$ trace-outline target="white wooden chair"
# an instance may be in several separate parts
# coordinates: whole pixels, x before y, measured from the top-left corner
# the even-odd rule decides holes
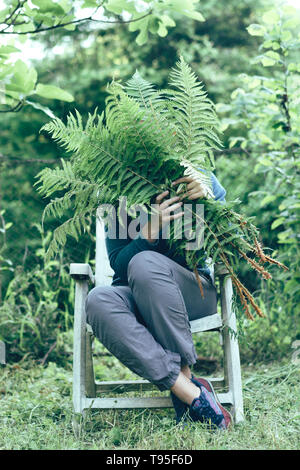
[[[94,338],[91,328],[86,322],[85,304],[90,282],[93,286],[110,285],[112,272],[109,264],[104,241],[104,227],[102,221],[97,218],[96,231],[96,268],[94,277],[89,264],[83,264],[71,263],[70,268],[70,274],[75,281],[74,343],[73,352],[73,404],[75,416],[79,413],[83,414],[85,409],[140,408],[153,408],[172,407],[171,398],[164,396],[146,397],[141,395],[132,397],[119,397],[123,392],[134,391],[159,390],[147,380],[95,382],[94,377],[92,351],[92,342]],[[231,280],[225,267],[221,265],[214,265],[214,276],[219,279],[221,306],[221,315],[217,313],[191,322],[191,332],[195,333],[213,330],[220,332],[221,342],[223,346],[224,360],[224,378],[209,378],[215,386],[223,386],[226,392],[217,394],[219,400],[222,404],[231,405],[231,410],[236,424],[244,420],[240,361],[238,341],[232,332],[236,332],[236,317],[231,307],[232,295],[232,285]],[[119,395],[114,398],[107,398],[105,394],[114,392]]]

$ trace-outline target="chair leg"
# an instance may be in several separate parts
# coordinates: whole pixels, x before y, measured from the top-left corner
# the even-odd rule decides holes
[[[229,391],[232,395],[233,403],[233,415],[235,424],[244,421],[242,388],[241,373],[240,358],[238,341],[236,337],[237,328],[236,325],[236,317],[231,305],[232,303],[232,284],[230,276],[222,277],[220,278],[221,300],[221,304],[222,316],[224,327],[222,331],[223,339],[225,383],[228,385]]]
[[[96,387],[94,375],[93,361],[92,352],[92,345],[94,336],[88,331],[86,331],[86,360],[85,358],[86,364],[86,384],[85,388],[86,392],[86,396],[91,398],[96,396]]]
[[[74,324],[74,333],[73,356],[73,404],[74,412],[82,414],[84,408],[86,395],[85,387],[86,369],[86,325],[85,302],[88,291],[88,282],[86,281],[76,280],[75,295]]]

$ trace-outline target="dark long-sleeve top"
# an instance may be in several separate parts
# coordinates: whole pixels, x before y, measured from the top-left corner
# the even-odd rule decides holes
[[[105,225],[105,241],[109,259],[110,265],[114,272],[112,281],[112,285],[128,285],[127,270],[128,265],[133,256],[141,251],[150,250],[159,252],[168,257],[188,269],[189,269],[187,265],[184,257],[174,253],[174,249],[170,248],[167,243],[167,240],[159,236],[155,242],[151,243],[145,238],[140,229],[137,236],[132,239],[128,235],[126,239],[124,236],[120,237],[113,236],[107,225]],[[212,172],[212,188],[215,200],[221,201],[225,202],[226,191],[220,183],[215,175]],[[210,276],[210,270],[205,264],[202,266],[196,266],[199,273],[206,276]],[[116,216],[115,221],[116,235],[118,235],[120,225],[118,216]],[[127,216],[127,227],[125,226],[126,231],[128,226],[132,220],[130,216]]]

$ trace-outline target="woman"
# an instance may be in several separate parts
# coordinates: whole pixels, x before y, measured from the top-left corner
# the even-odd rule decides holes
[[[111,266],[115,273],[111,286],[96,287],[90,291],[86,303],[87,321],[102,344],[129,369],[153,383],[161,390],[170,390],[178,423],[187,412],[193,421],[209,422],[221,429],[225,429],[231,424],[231,415],[218,403],[210,382],[193,376],[190,368],[196,361],[197,357],[192,338],[189,321],[216,313],[216,290],[207,268],[199,266],[198,270],[201,280],[204,296],[202,295],[194,273],[186,266],[185,259],[175,254],[161,237],[162,230],[172,221],[183,217],[182,199],[194,200],[205,197],[204,189],[201,184],[190,177],[182,177],[171,184],[187,183],[185,194],[167,199],[169,190],[157,196],[155,201],[158,211],[156,216],[144,224],[139,234],[135,238],[115,237],[106,236],[106,245]],[[224,201],[226,191],[212,174],[212,186],[215,200]]]

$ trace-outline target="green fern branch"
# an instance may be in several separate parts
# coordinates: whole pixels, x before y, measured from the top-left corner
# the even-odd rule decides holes
[[[194,216],[191,231],[195,230],[195,224],[200,220],[205,228],[206,236],[203,248],[189,254],[185,248],[186,240],[179,239],[176,224],[171,224],[171,238],[168,242],[178,252],[185,256],[188,266],[194,270],[201,290],[201,283],[195,267],[208,256],[225,263],[244,306],[246,315],[251,318],[247,300],[258,314],[262,315],[249,292],[240,282],[233,269],[242,258],[263,275],[267,272],[245,254],[250,250],[261,261],[271,261],[264,255],[260,246],[256,244],[257,229],[233,209],[238,202],[222,205],[213,200],[211,173],[214,166],[213,150],[221,147],[218,130],[219,126],[214,107],[188,65],[181,58],[170,74],[170,84],[174,89],[156,91],[153,86],[136,73],[125,87],[115,82],[109,84],[105,112],[99,116],[96,111],[88,116],[87,122],[84,127],[80,114],[75,109],[75,115],[68,116],[66,125],[57,118],[43,127],[62,146],[73,155],[69,162],[62,161],[62,169],[45,169],[38,176],[39,191],[48,197],[58,191],[65,191],[64,196],[51,200],[44,213],[62,217],[64,211],[73,210],[75,215],[62,224],[54,233],[50,251],[51,255],[65,244],[68,234],[77,239],[87,227],[88,220],[100,204],[107,203],[118,205],[120,196],[126,196],[129,209],[136,204],[147,206],[153,197],[163,190],[170,189],[170,197],[175,191],[170,182],[185,174],[200,182],[207,188],[209,199],[194,201],[205,205],[205,217],[201,217],[194,209],[187,209]]]

